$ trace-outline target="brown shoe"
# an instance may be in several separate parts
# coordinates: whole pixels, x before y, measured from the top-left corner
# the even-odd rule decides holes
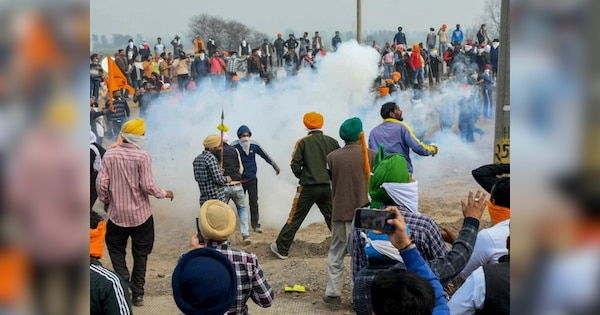
[[[250,238],[250,236],[243,236],[243,241],[244,245],[250,245],[252,242]]]
[[[324,297],[323,295],[323,301],[328,304],[336,305],[340,305],[341,303],[341,298],[340,296],[336,296],[334,297],[325,295]]]

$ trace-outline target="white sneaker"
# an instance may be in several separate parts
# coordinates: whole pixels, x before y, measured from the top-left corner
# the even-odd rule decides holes
[[[273,253],[281,259],[286,259],[289,257],[286,255],[284,255],[279,252],[277,247],[276,243],[272,243],[271,245],[270,243],[270,248]]]

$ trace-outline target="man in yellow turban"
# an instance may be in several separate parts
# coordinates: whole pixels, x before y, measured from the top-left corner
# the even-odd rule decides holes
[[[123,124],[119,137],[119,142],[105,153],[97,180],[97,190],[100,201],[104,203],[108,218],[106,226],[106,242],[114,270],[128,283],[132,291],[134,306],[143,306],[143,300],[147,258],[152,250],[154,241],[154,227],[152,210],[148,196],[151,195],[159,199],[166,198],[173,199],[173,192],[159,188],[153,181],[150,153],[141,150],[145,132],[145,124],[143,119],[137,118]],[[130,275],[125,258],[127,244],[130,236],[132,240],[133,268]]]
[[[124,123],[122,127],[121,126],[121,131],[117,140],[110,148],[116,147],[120,145],[125,142],[133,144],[140,149],[145,141],[145,120],[141,118],[137,118]]]

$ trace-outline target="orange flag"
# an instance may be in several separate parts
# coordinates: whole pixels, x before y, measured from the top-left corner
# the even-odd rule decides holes
[[[109,95],[109,100],[111,111],[114,112],[113,104],[113,100],[112,96],[113,92],[123,88],[127,89],[131,94],[135,94],[135,89],[129,85],[127,79],[111,56],[108,56],[107,60],[108,62],[108,76],[107,83]]]

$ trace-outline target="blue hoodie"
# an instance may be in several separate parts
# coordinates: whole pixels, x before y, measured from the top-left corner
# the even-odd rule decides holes
[[[263,158],[266,162],[273,166],[276,171],[279,169],[277,165],[271,158],[262,148],[259,143],[252,140],[250,142],[249,149],[247,153],[241,145],[239,140],[235,140],[231,145],[235,147],[239,151],[242,162],[244,169],[242,175],[242,181],[248,181],[254,179],[256,179],[257,167],[255,156],[257,154]],[[242,133],[248,132],[251,136],[252,134],[250,130],[247,126],[243,125],[236,131],[239,139]]]

